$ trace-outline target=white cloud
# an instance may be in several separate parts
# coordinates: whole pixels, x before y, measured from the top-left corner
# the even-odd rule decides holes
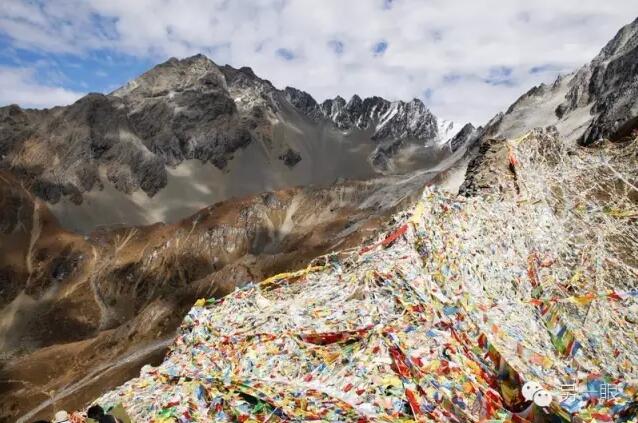
[[[44,108],[56,105],[66,105],[72,103],[85,94],[68,90],[63,88],[44,85],[38,82],[34,78],[34,72],[32,69],[24,68],[0,67],[0,104],[4,105],[9,104],[19,104],[24,107]]]
[[[150,57],[157,60],[203,52],[220,64],[229,63],[234,66],[251,66],[256,73],[280,87],[289,85],[308,91],[319,100],[339,94],[346,97],[356,93],[363,96],[378,95],[393,99],[423,97],[426,90],[432,90],[429,104],[435,113],[444,117],[481,124],[537,83],[554,79],[559,71],[570,71],[589,61],[620,27],[638,15],[638,3],[634,0],[538,0],[531,2],[527,0],[395,0],[388,9],[384,0],[259,0],[245,1],[211,0],[165,0],[161,2],[148,0],[67,0],[45,3],[42,8],[21,0],[4,0],[0,18],[0,29],[22,47],[81,55],[96,48],[107,48],[137,56]],[[509,84],[490,84],[485,81],[494,67],[512,68]],[[382,41],[388,42],[383,55],[373,54],[373,47]],[[530,73],[532,67],[548,66],[544,72]],[[335,42],[339,42],[339,53],[335,51]],[[102,17],[97,25],[95,15]]]

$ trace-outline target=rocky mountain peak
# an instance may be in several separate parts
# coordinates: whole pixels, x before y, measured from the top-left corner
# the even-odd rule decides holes
[[[470,145],[478,134],[478,130],[470,123],[466,123],[459,132],[447,141],[451,151],[455,152],[460,149],[464,145]]]
[[[626,54],[638,46],[638,17],[636,20],[620,29],[613,39],[609,41],[593,61],[594,62],[606,61],[618,56]]]
[[[154,67],[137,78],[129,82],[122,87],[112,92],[111,95],[119,97],[130,96],[139,96],[152,97],[165,95],[171,92],[181,91],[198,83],[199,79],[206,75],[208,82],[215,81],[217,85],[225,88],[226,83],[218,66],[211,60],[203,55],[199,54],[194,56],[183,59],[170,58],[169,60]]]
[[[308,93],[292,87],[279,91],[269,81],[259,78],[250,67],[234,68],[228,65],[220,67],[204,55],[200,54],[183,59],[172,58],[150,70],[111,94],[116,97],[131,97],[135,103],[145,99],[166,97],[166,101],[173,103],[175,95],[186,90],[217,94],[222,97],[230,97],[234,103],[233,109],[248,113],[256,106],[275,114],[283,105],[281,101],[287,102],[304,115],[314,121],[326,119],[332,122],[337,129],[344,131],[373,129],[372,139],[383,140],[406,138],[421,139],[424,145],[438,137],[438,130],[435,118],[421,100],[415,98],[408,102],[398,101],[392,102],[376,96],[363,99],[355,94],[347,101],[341,96],[326,100],[320,104]]]
[[[351,98],[346,105],[347,110],[357,110],[361,107],[363,102],[361,98],[357,95],[356,94],[351,97]]]
[[[438,136],[438,127],[436,118],[427,108],[421,100],[414,99],[408,103],[401,101],[393,102],[385,113],[380,118],[381,120],[373,137],[374,139],[391,138],[407,138],[425,140],[435,140]]]
[[[422,140],[424,144],[434,141],[438,135],[438,128],[436,118],[429,110],[421,100],[416,98],[408,102],[400,101],[391,102],[376,96],[363,99],[355,94],[347,103],[343,98],[338,96],[333,99],[329,99],[323,102],[319,108],[324,117],[332,121],[337,128],[346,131],[354,129],[364,130],[373,129],[372,138],[376,140],[384,140],[409,138]]]
[[[638,79],[638,18],[619,30],[615,37],[607,43],[593,60],[573,73],[561,76],[552,84],[543,84],[530,90],[518,99],[504,114],[493,119],[485,128],[486,135],[501,137],[515,137],[536,127],[556,126],[562,138],[585,145],[589,145],[601,139],[619,139],[625,137],[638,127]]]
[[[565,96],[565,101],[556,108],[556,115],[563,120],[571,113],[576,112],[578,108],[590,107],[591,121],[579,139],[581,143],[586,145],[603,138],[615,138],[636,127],[635,119],[638,114],[638,106],[635,101],[638,91],[638,23],[638,19],[621,29],[592,62],[582,67],[569,82],[569,89]]]
[[[265,79],[258,77],[250,67],[241,67],[237,69],[225,64],[220,69],[224,76],[230,89],[258,89],[264,91],[270,91],[275,89],[271,82]]]
[[[327,111],[326,115],[330,115],[330,111],[334,110],[335,112],[344,109],[346,105],[346,100],[342,97],[338,95],[333,99],[326,99],[321,105],[322,110],[326,110]]]
[[[291,87],[286,87],[284,90],[285,97],[288,101],[291,104],[306,115],[314,119],[318,118],[321,114],[319,106],[315,99],[308,93],[304,91]]]

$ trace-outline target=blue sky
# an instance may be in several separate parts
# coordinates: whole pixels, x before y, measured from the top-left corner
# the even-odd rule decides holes
[[[120,86],[122,82],[135,77],[155,64],[153,58],[142,56],[140,57],[121,53],[116,50],[104,49],[89,51],[81,55],[66,53],[52,53],[37,49],[31,49],[15,48],[12,44],[12,40],[3,35],[0,39],[0,66],[15,68],[27,68],[33,70],[33,80],[41,84],[49,86],[59,86],[72,91],[81,92],[108,92]]]
[[[281,88],[290,85],[310,92],[318,101],[338,95],[345,97],[380,95],[390,99],[421,98],[439,116],[457,121],[481,124],[513,102],[521,94],[539,82],[550,82],[560,73],[569,72],[592,59],[618,29],[638,16],[638,3],[634,0],[572,0],[554,1],[490,0],[454,1],[432,0],[255,0],[62,0],[52,1],[2,0],[0,11],[0,105],[16,103],[26,107],[44,107],[70,103],[88,92],[109,92],[171,56],[183,57],[202,52],[217,63],[252,67],[256,73]]]

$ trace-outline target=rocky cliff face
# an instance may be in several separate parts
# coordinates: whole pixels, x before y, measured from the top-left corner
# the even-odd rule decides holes
[[[290,87],[280,90],[254,74],[251,69],[217,65],[201,54],[183,60],[169,59],[109,95],[90,94],[69,106],[43,110],[24,110],[16,106],[0,108],[0,166],[14,174],[39,198],[59,206],[52,209],[65,225],[74,229],[89,230],[100,224],[146,224],[161,220],[175,221],[211,203],[232,197],[295,185],[330,184],[336,179],[366,179],[382,173],[402,173],[435,165],[447,152],[435,146],[438,134],[436,117],[419,100],[391,102],[378,97],[362,99],[355,95],[349,102],[339,97],[319,105],[309,94]],[[176,175],[189,174],[189,184],[203,186],[202,191],[187,193]],[[97,219],[92,226],[73,226],[73,221],[84,221],[83,216],[93,212]],[[130,219],[108,212],[108,202],[115,203]],[[167,187],[176,194],[153,201]],[[246,175],[245,168],[257,170]]]
[[[520,97],[505,113],[498,115],[486,126],[484,136],[497,138],[518,136],[536,127],[555,126],[563,138],[584,145],[588,145],[601,139],[618,139],[628,136],[638,125],[638,19],[621,29],[593,60],[574,73],[561,76],[552,84],[541,84]]]

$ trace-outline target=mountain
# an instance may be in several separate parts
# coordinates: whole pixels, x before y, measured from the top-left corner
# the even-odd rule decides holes
[[[104,225],[152,224],[159,221],[174,222],[216,202],[239,196],[297,185],[329,185],[338,179],[362,180],[384,174],[399,174],[435,166],[450,153],[440,145],[437,119],[420,100],[390,102],[379,97],[362,99],[355,95],[347,102],[340,97],[318,104],[308,93],[289,87],[281,91],[246,67],[240,69],[217,65],[203,55],[197,55],[182,60],[172,59],[155,67],[111,94],[89,94],[70,106],[41,110],[24,110],[16,106],[0,108],[0,166],[18,177],[33,194],[47,202],[64,227],[87,232]]]
[[[444,144],[446,143],[455,135],[456,127],[454,122],[446,120],[439,120],[438,125],[439,143]]]
[[[155,366],[144,366],[136,377],[111,391],[95,397],[94,402],[107,406],[122,404],[136,420],[149,421],[158,418],[193,421],[285,421],[296,420],[361,421],[634,421],[638,415],[636,396],[638,389],[638,298],[636,291],[638,255],[638,165],[637,21],[623,28],[591,63],[549,85],[537,86],[481,128],[465,125],[458,134],[443,143],[451,151],[471,147],[451,169],[467,165],[459,195],[427,187],[416,206],[397,212],[373,240],[317,258],[308,266],[294,268],[229,295],[224,301],[198,300],[185,317],[164,361]],[[340,99],[332,120],[347,129],[357,122],[342,112],[346,103]],[[611,383],[617,395],[600,400],[603,394],[590,387]],[[310,103],[303,102],[315,116],[327,116]],[[526,396],[528,383],[536,384],[533,395]],[[373,116],[377,108],[368,107],[365,116]],[[573,387],[574,395],[565,395],[565,386]],[[383,130],[383,118],[373,131]]]
[[[536,127],[555,126],[562,138],[585,145],[589,145],[601,139],[617,139],[629,135],[633,129],[638,128],[638,104],[636,100],[638,93],[638,18],[631,23],[622,28],[591,62],[573,73],[561,76],[552,84],[542,84],[533,88],[518,99],[507,111],[496,116],[486,125],[484,136],[496,138],[515,137]]]
[[[390,102],[377,97],[327,100],[319,105],[309,94],[292,88],[278,90],[246,68],[219,67],[201,55],[182,60],[171,59],[109,95],[91,94],[72,105],[45,110],[23,110],[13,105],[0,109],[0,353],[0,421],[27,421],[49,415],[52,408],[78,408],[136,375],[144,364],[159,364],[169,344],[180,361],[192,351],[173,339],[183,317],[198,298],[218,298],[276,274],[306,268],[316,258],[345,282],[355,265],[374,266],[364,273],[365,288],[378,289],[376,313],[407,305],[400,318],[441,317],[420,326],[453,342],[475,341],[451,351],[446,341],[432,346],[436,368],[446,373],[467,368],[458,353],[487,347],[477,334],[464,332],[471,322],[496,337],[519,336],[521,326],[542,324],[536,296],[519,309],[509,306],[549,288],[546,298],[598,298],[596,293],[632,289],[636,266],[636,140],[631,138],[637,102],[627,95],[635,85],[635,21],[620,32],[591,64],[551,85],[538,86],[482,127],[464,126],[459,130],[436,119],[419,101]],[[613,381],[638,357],[626,334],[634,334],[636,320],[629,297],[623,294],[621,311],[596,306],[584,311],[570,303],[559,315],[572,323],[588,321],[591,334],[576,332],[582,348],[609,361],[606,370],[599,360],[562,367],[561,375],[575,368],[604,372]],[[552,338],[572,331],[549,328],[527,333],[533,352],[567,344]],[[463,196],[435,194],[413,209],[425,185],[439,185],[461,178]],[[418,281],[427,292],[389,285],[390,276],[408,257],[422,262],[395,275]],[[522,359],[504,337],[495,341],[508,358]],[[364,289],[346,293],[348,305],[367,299]],[[611,330],[621,332],[622,348],[608,348]],[[593,142],[586,134],[605,134],[613,141]],[[170,387],[194,386],[189,374]],[[333,253],[356,258],[340,262],[325,258]],[[351,321],[335,318],[331,324],[352,329]],[[562,366],[564,350],[547,355]],[[420,230],[395,231],[417,220]],[[526,366],[527,378],[547,371]],[[527,366],[548,362],[536,354]],[[331,282],[321,288],[345,295]],[[381,254],[356,260],[358,255],[375,250]],[[494,399],[495,384],[481,384]],[[364,318],[369,309],[355,306],[356,314]],[[479,318],[473,313],[501,304]],[[497,408],[479,405],[468,412]],[[406,247],[406,235],[419,241]],[[447,320],[459,314],[464,318],[452,324]],[[475,390],[458,387],[463,396]],[[341,303],[326,303],[338,312]],[[625,370],[635,378],[635,366]],[[386,370],[394,371],[384,355]],[[453,358],[454,367],[441,366]],[[609,321],[610,312],[622,313]]]

